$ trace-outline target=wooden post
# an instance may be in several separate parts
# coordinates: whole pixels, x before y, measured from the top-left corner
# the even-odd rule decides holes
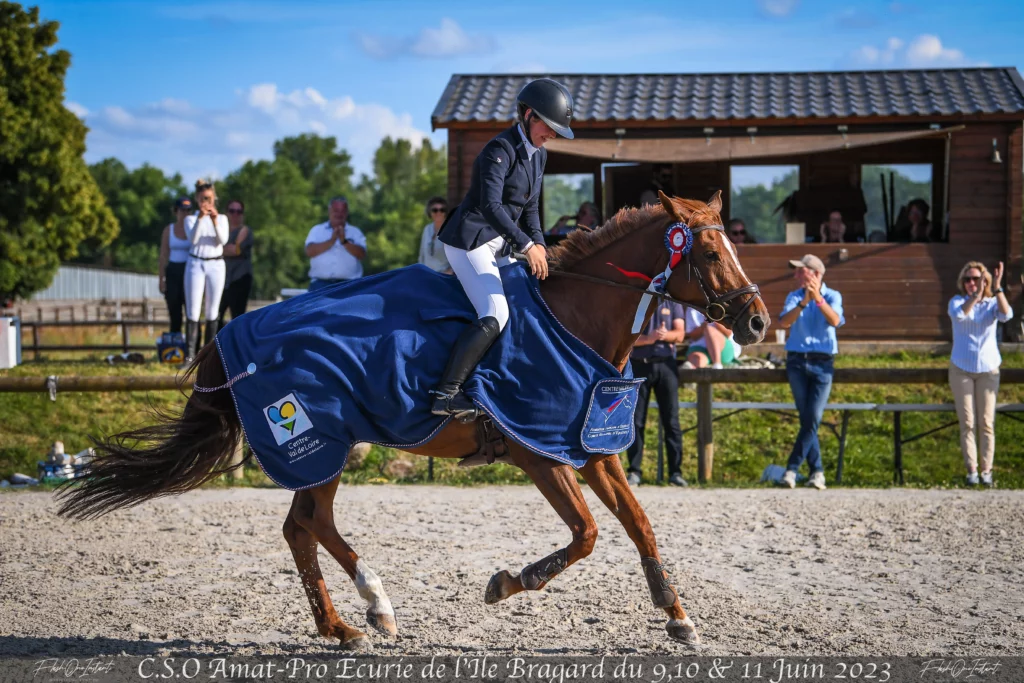
[[[657,471],[657,483],[662,484],[664,477],[664,436],[660,411],[664,409],[659,405],[658,428],[658,448]],[[640,439],[643,435],[637,435]]]
[[[115,303],[115,320],[120,321],[122,320],[122,312],[121,301],[118,299]],[[121,334],[124,347],[124,352],[127,352],[127,347],[128,339],[125,325],[121,325]]]
[[[713,441],[712,407],[713,395],[713,385],[708,382],[699,382],[697,386],[697,416],[698,422],[697,431],[698,478],[700,483],[710,482],[712,478],[714,446]]]
[[[122,340],[123,350],[126,354],[128,352],[130,343],[130,326],[122,324],[121,326],[122,334]]]
[[[40,328],[37,321],[37,325],[33,325],[32,332],[33,344],[34,360],[39,360],[40,356],[39,346],[40,346],[40,334],[39,332]]]
[[[901,411],[894,411],[893,415],[894,425],[894,482],[902,486],[904,482],[902,456],[902,447],[903,443],[901,431]]]
[[[847,438],[848,426],[850,411],[844,410],[842,414],[841,433],[840,438],[838,458],[835,481],[836,484],[841,484],[844,466],[845,447]]]
[[[241,438],[237,443],[230,463],[233,465],[241,463],[244,457],[244,443]],[[232,479],[239,480],[244,479],[244,467],[241,466],[236,469],[232,470],[230,474]]]

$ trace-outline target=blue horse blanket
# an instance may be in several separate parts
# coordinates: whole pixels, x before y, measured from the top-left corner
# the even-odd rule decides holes
[[[456,337],[476,316],[458,280],[416,265],[311,292],[246,314],[229,323],[215,338],[247,441],[265,473],[278,484],[294,491],[328,482],[343,469],[352,443],[367,442],[398,448],[419,446],[431,441],[448,420],[431,414],[429,392],[438,382]],[[543,456],[581,468],[591,453],[617,453],[632,443],[637,384],[628,366],[624,375],[560,325],[541,297],[536,280],[518,263],[500,270],[510,307],[510,322],[463,388],[506,437]]]

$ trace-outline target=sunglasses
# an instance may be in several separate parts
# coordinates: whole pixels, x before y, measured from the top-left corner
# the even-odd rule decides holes
[[[437,206],[435,207],[430,208],[430,213],[433,214],[444,214],[446,211],[446,207]]]
[[[241,209],[235,208],[229,208],[226,213],[233,214],[241,214],[245,212]]]
[[[983,279],[981,276],[972,277],[968,276],[965,276],[962,281],[963,283],[972,282],[979,282]]]
[[[731,231],[731,234],[735,236],[745,235],[746,234],[745,230],[737,230],[739,231],[733,230],[735,231]]]

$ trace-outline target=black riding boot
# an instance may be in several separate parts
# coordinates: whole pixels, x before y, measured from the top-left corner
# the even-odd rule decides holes
[[[197,353],[199,330],[199,321],[186,320],[186,354],[185,363],[191,362],[195,357]]]
[[[489,316],[475,321],[465,328],[458,338],[453,348],[439,386],[430,393],[435,397],[432,404],[432,414],[444,416],[453,415],[463,420],[475,419],[477,410],[474,404],[461,391],[461,387],[501,332],[500,326],[496,318]]]
[[[217,319],[207,321],[205,328],[204,345],[213,342],[214,339],[219,329],[219,323]]]

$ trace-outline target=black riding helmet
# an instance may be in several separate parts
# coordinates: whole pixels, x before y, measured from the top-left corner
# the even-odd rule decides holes
[[[545,78],[530,81],[520,92],[517,99],[518,114],[526,127],[529,135],[528,122],[524,117],[526,109],[530,109],[553,130],[559,135],[568,139],[573,139],[574,135],[570,127],[573,114],[573,100],[568,88],[553,79]]]

